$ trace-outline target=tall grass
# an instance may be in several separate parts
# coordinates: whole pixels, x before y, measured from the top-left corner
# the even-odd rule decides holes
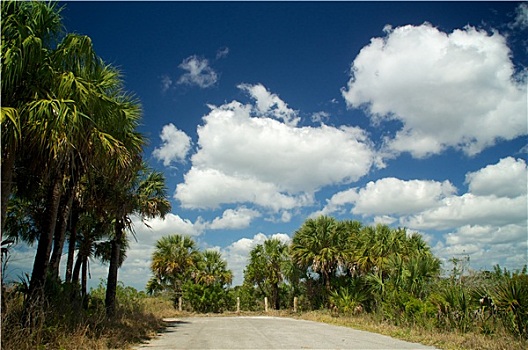
[[[144,294],[130,287],[119,286],[117,296],[118,305],[116,318],[110,320],[106,319],[104,304],[104,286],[101,285],[90,293],[85,300],[80,298],[71,285],[56,283],[51,286],[53,290],[46,290],[47,297],[41,300],[33,302],[33,305],[27,305],[24,294],[16,287],[7,288],[3,294],[1,348],[21,350],[32,349],[97,349],[124,348],[147,339],[163,326],[161,318],[154,314],[149,310],[152,305],[152,301],[146,302],[147,298]]]

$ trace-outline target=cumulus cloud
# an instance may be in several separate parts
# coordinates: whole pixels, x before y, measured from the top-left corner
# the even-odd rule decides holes
[[[179,79],[177,83],[187,85],[193,86],[197,86],[201,88],[207,88],[212,86],[216,83],[218,79],[218,74],[209,66],[209,62],[206,58],[201,58],[195,55],[193,55],[183,60],[183,61],[178,67],[185,71],[186,71]]]
[[[241,84],[237,87],[249,93],[252,98],[256,101],[255,108],[257,115],[273,117],[283,121],[286,125],[296,126],[301,119],[297,116],[297,112],[289,108],[287,104],[276,95],[270,92],[261,84],[252,85],[246,84]]]
[[[482,268],[491,270],[492,267],[498,264],[509,269],[519,269],[527,263],[528,239],[527,235],[528,229],[526,223],[518,225],[514,224],[497,227],[490,225],[465,225],[444,235],[444,240],[437,243],[433,248],[434,253],[445,261],[454,257],[459,257],[470,256],[471,266],[478,266]]]
[[[419,26],[387,27],[385,37],[372,39],[370,43],[362,49],[352,64],[351,75],[347,88],[341,90],[349,108],[364,107],[375,124],[388,120],[401,121],[402,127],[396,134],[385,139],[385,148],[391,153],[409,152],[418,158],[440,153],[448,147],[460,149],[469,155],[477,154],[487,147],[494,145],[499,139],[510,140],[527,133],[526,83],[518,76],[514,76],[515,69],[510,57],[510,51],[503,36],[498,33],[489,34],[471,27],[444,33],[429,24]]]
[[[241,285],[243,281],[243,272],[248,262],[249,253],[253,248],[259,244],[263,244],[268,239],[278,239],[286,244],[290,244],[291,238],[286,234],[282,233],[278,233],[271,235],[266,235],[262,233],[258,233],[251,238],[242,238],[232,243],[232,244],[221,250],[223,257],[227,260],[228,268],[232,270],[234,276],[233,285]]]
[[[162,141],[161,147],[157,148],[153,151],[153,156],[157,159],[163,161],[164,166],[168,166],[174,162],[184,161],[191,146],[191,140],[189,136],[171,123],[169,123],[163,127],[160,137]]]
[[[443,182],[419,180],[402,180],[390,177],[378,180],[374,182],[370,182],[363,188],[359,189],[353,188],[335,194],[329,199],[322,213],[327,214],[337,211],[343,206],[349,204],[353,204],[352,214],[365,215],[369,216],[378,215],[386,216],[391,215],[406,215],[427,209],[436,207],[440,199],[450,196],[456,192],[456,188],[448,181]]]
[[[223,212],[222,216],[214,219],[208,226],[208,228],[213,229],[241,229],[249,227],[250,224],[253,219],[260,216],[260,214],[258,211],[244,207],[233,209],[228,209]]]
[[[497,164],[489,165],[475,172],[468,173],[465,178],[470,191],[460,196],[452,196],[442,199],[437,207],[408,217],[404,221],[409,226],[418,228],[451,229],[467,225],[476,226],[488,225],[498,228],[509,224],[518,225],[525,225],[528,218],[527,185],[528,171],[524,160],[508,157],[500,160]]]
[[[454,256],[469,255],[475,266],[491,266],[499,263],[510,268],[519,268],[527,262],[527,235],[528,209],[527,186],[528,172],[525,160],[508,157],[466,175],[467,192],[459,195],[455,187],[448,181],[403,180],[395,178],[384,178],[367,184],[361,188],[352,188],[337,193],[328,199],[325,208],[312,215],[330,214],[347,210],[367,218],[372,218],[373,223],[384,223],[406,227],[413,231],[437,232],[444,237],[434,244],[434,252],[446,261]],[[486,260],[488,256],[494,256],[493,262]]]
[[[516,17],[514,22],[513,25],[514,28],[527,29],[528,27],[528,5],[526,2],[522,2],[517,8],[516,13]]]
[[[178,215],[169,212],[163,219],[159,218],[150,219],[145,221],[146,225],[144,225],[138,217],[133,218],[133,222],[138,238],[142,236],[144,243],[152,243],[164,236],[172,234],[177,234],[194,236],[198,236],[203,233],[206,226],[201,218],[197,219],[194,223],[191,220],[182,218]]]
[[[523,160],[508,157],[500,160],[497,164],[489,165],[484,168],[466,175],[466,181],[469,185],[469,191],[474,194],[480,196],[493,195],[501,197],[508,197],[513,198],[526,193],[528,184],[528,174],[526,164]]]
[[[298,207],[313,204],[313,193],[326,185],[349,183],[356,181],[367,173],[371,167],[375,153],[365,132],[361,128],[345,127],[336,128],[324,125],[317,127],[300,127],[289,124],[296,118],[286,117],[291,109],[284,104],[259,103],[260,96],[255,105],[244,105],[235,101],[218,107],[212,106],[210,113],[203,118],[204,123],[198,129],[198,151],[191,157],[192,167],[184,176],[184,182],[177,185],[174,197],[180,201],[182,206],[188,208],[217,208],[220,204],[235,203],[252,203],[275,211],[292,209]],[[247,86],[243,89],[255,91],[255,95],[269,96],[268,90],[254,89]],[[279,114],[281,121],[269,116],[270,107],[279,109],[275,112],[275,118]],[[253,115],[255,110],[262,114]]]
[[[471,193],[467,193],[459,197],[457,196],[446,198],[442,200],[438,208],[427,210],[402,220],[405,226],[421,229],[432,229],[443,230],[458,227],[465,225],[487,225],[500,226],[512,223],[518,224],[527,219],[527,200],[526,195],[514,198],[490,196],[477,196]]]

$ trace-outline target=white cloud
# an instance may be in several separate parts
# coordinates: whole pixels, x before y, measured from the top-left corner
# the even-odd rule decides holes
[[[527,189],[527,183],[528,173],[525,161],[521,159],[514,160],[511,156],[500,160],[497,164],[488,165],[480,170],[466,174],[466,181],[469,185],[469,192],[459,196],[452,196],[442,199],[436,207],[405,218],[405,223],[409,226],[419,228],[449,229],[469,225],[474,225],[499,227],[511,224],[518,225],[525,224],[528,216]]]
[[[482,268],[490,270],[495,265],[499,264],[503,267],[514,270],[519,269],[528,262],[528,255],[527,257],[528,245],[527,229],[526,223],[519,225],[507,225],[499,227],[487,225],[465,225],[455,230],[444,235],[444,240],[437,243],[433,248],[434,253],[445,261],[454,257],[461,258],[459,257],[470,256],[470,265],[478,269]]]
[[[471,193],[482,196],[491,195],[513,198],[527,193],[528,179],[528,173],[526,163],[520,159],[516,159],[508,157],[500,160],[498,164],[489,165],[480,170],[466,175],[466,181],[469,185],[469,189]]]
[[[288,209],[311,204],[313,200],[310,195],[306,194],[292,195],[281,192],[277,185],[273,183],[261,181],[256,176],[244,176],[236,174],[229,175],[218,170],[210,168],[201,170],[197,168],[193,167],[184,176],[184,183],[178,184],[176,190],[174,197],[181,202],[182,207],[191,209],[202,208],[217,208],[220,204],[235,203],[251,203],[277,211],[281,209]]]
[[[236,209],[228,209],[223,212],[222,216],[214,219],[208,226],[209,229],[241,229],[249,227],[252,220],[255,218],[260,216],[259,212],[255,210],[249,209],[245,207],[241,207]]]
[[[148,226],[144,225],[138,217],[134,217],[133,220],[134,227],[138,237],[142,237],[144,242],[154,242],[164,236],[172,234],[177,234],[194,236],[198,236],[202,234],[205,228],[205,224],[201,218],[199,218],[193,223],[191,220],[182,218],[178,215],[169,212],[164,219],[158,218],[151,219],[144,221]]]
[[[411,231],[430,232],[445,232],[443,238],[434,245],[434,252],[445,261],[453,257],[470,256],[473,267],[485,266],[489,268],[498,263],[511,269],[518,269],[528,262],[527,256],[528,228],[527,168],[524,160],[507,157],[465,176],[469,191],[458,196],[455,188],[449,181],[439,182],[435,181],[413,180],[406,181],[394,178],[385,178],[367,184],[362,188],[353,188],[337,193],[328,200],[326,206],[314,215],[341,212],[352,206],[352,213],[372,219],[374,223],[385,223],[408,227]]]
[[[527,29],[528,27],[528,5],[526,2],[522,2],[517,8],[516,13],[516,17],[514,22],[513,25],[514,28]]]
[[[358,189],[354,188],[339,192],[334,195],[328,200],[326,205],[321,212],[323,214],[329,214],[340,210],[344,205],[353,204],[352,213],[356,214],[369,216],[378,215],[406,215],[436,207],[439,200],[453,194],[457,191],[449,181],[440,182],[419,180],[411,180],[407,181],[390,177],[378,180],[374,182],[369,182],[364,188]]]
[[[185,208],[217,208],[220,204],[235,203],[252,203],[274,210],[289,209],[312,204],[314,192],[325,186],[356,181],[367,173],[372,165],[375,154],[365,132],[359,128],[345,127],[337,128],[324,125],[317,127],[298,127],[267,117],[269,103],[259,107],[241,104],[235,101],[218,107],[211,106],[211,112],[203,118],[204,124],[198,127],[198,151],[191,157],[192,167],[184,176],[184,182],[177,185],[175,196]],[[251,116],[254,110],[261,111],[266,116]],[[283,104],[279,111],[291,110]],[[280,117],[291,122],[292,118]]]
[[[163,161],[164,166],[168,166],[173,162],[184,161],[191,146],[191,140],[189,136],[171,123],[169,123],[163,127],[160,137],[163,143],[161,147],[157,148],[153,151],[153,156],[157,159]]]
[[[227,57],[227,54],[228,56],[230,50],[229,49],[228,47],[223,47],[219,49],[218,49],[216,54],[216,58],[217,60],[223,58]]]
[[[193,85],[199,86],[201,88],[207,88],[213,86],[217,82],[218,78],[217,74],[209,65],[209,61],[204,58],[200,58],[194,55],[183,60],[183,61],[178,67],[187,72],[182,75],[178,80],[178,84]]]
[[[343,206],[353,203],[358,199],[358,194],[356,188],[350,188],[352,189],[345,190],[334,194],[331,198],[326,200],[326,204],[322,210],[315,212],[309,216],[313,218],[322,215],[330,215],[334,213],[342,211]]]
[[[359,190],[355,205],[352,211],[355,214],[363,214],[372,215],[385,214],[392,215],[396,214],[403,215],[435,207],[439,199],[449,196],[457,191],[449,181],[439,182],[434,181],[414,180],[406,181],[394,178],[385,178],[377,181],[368,183],[365,188]]]
[[[172,86],[173,82],[172,80],[169,76],[165,75],[161,77],[162,91],[163,92],[165,92]]]
[[[311,118],[312,122],[317,123],[325,123],[330,118],[330,114],[326,112],[322,111],[321,111],[313,114]]]
[[[470,193],[467,193],[459,197],[449,197],[442,200],[438,208],[427,210],[415,215],[409,217],[403,220],[404,225],[409,227],[421,229],[433,229],[442,230],[459,227],[465,225],[486,225],[501,226],[513,223],[518,224],[527,219],[527,199],[526,195],[513,198],[490,196],[476,196]]]
[[[276,95],[270,92],[261,84],[252,85],[246,84],[241,84],[237,87],[249,93],[250,95],[256,102],[255,108],[257,115],[273,117],[284,122],[286,125],[296,126],[301,119],[297,116],[297,112],[289,108],[287,104]]]
[[[510,51],[503,36],[497,33],[490,34],[469,27],[446,34],[428,24],[385,29],[386,37],[372,39],[370,44],[363,48],[353,62],[351,70],[352,76],[346,89],[342,89],[342,93],[349,107],[365,106],[375,124],[387,120],[396,120],[402,122],[402,128],[392,137],[385,139],[385,145],[389,152],[409,152],[415,157],[423,157],[439,153],[448,147],[460,149],[469,155],[473,155],[494,144],[500,139],[510,140],[527,133],[527,122],[526,83],[517,81],[513,74],[515,70],[510,58]]]
[[[275,238],[280,240],[286,244],[290,244],[291,238],[286,234],[282,233],[278,233],[268,236],[262,233],[258,233],[251,238],[242,238],[222,250],[222,256],[227,260],[228,268],[232,270],[234,276],[233,285],[241,285],[243,281],[243,272],[248,262],[249,253],[257,244],[263,244],[266,239]]]

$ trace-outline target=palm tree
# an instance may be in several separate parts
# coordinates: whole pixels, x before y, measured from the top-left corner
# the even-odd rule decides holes
[[[197,265],[197,271],[195,281],[207,285],[217,284],[223,286],[231,284],[233,276],[232,271],[227,269],[227,262],[223,260],[220,252],[213,250],[206,250],[201,254],[201,258]]]
[[[268,289],[270,289],[272,302],[277,310],[280,308],[279,284],[285,279],[286,270],[286,266],[289,261],[288,246],[277,238],[264,240],[263,244],[256,245],[250,252],[250,257],[249,262],[245,272],[245,281],[257,286],[264,295],[268,295]]]
[[[2,21],[1,32],[1,96],[2,104],[0,118],[2,146],[2,158],[1,219],[3,232],[8,199],[11,193],[13,181],[13,175],[17,153],[21,146],[32,142],[27,136],[24,131],[31,103],[34,99],[35,94],[40,94],[48,90],[52,70],[48,60],[51,45],[62,28],[60,11],[55,4],[39,2],[2,1],[1,6]]]
[[[130,215],[138,215],[143,221],[158,217],[164,218],[171,208],[170,202],[168,201],[167,196],[164,175],[159,172],[152,171],[145,167],[142,168],[132,177],[130,182],[125,181],[116,183],[112,191],[109,192],[114,214],[114,236],[112,240],[112,247],[111,251],[106,293],[105,304],[108,317],[112,317],[115,313],[115,301],[117,286],[117,275],[120,264],[122,245],[125,239],[125,229],[133,229],[131,223]]]
[[[163,289],[172,291],[176,297],[180,296],[182,291],[182,286],[185,281],[192,278],[192,274],[196,271],[197,266],[200,259],[200,253],[197,249],[196,244],[190,236],[176,235],[165,236],[158,240],[152,258],[151,269],[154,275],[149,284],[152,290],[157,289]]]
[[[320,274],[326,289],[326,299],[331,294],[331,279],[339,268],[344,267],[350,256],[350,252],[346,249],[348,245],[347,244],[346,226],[331,217],[325,216],[321,216],[317,218],[306,220],[300,229],[296,231],[292,239],[291,250],[292,261],[302,268],[311,268],[312,271]]]

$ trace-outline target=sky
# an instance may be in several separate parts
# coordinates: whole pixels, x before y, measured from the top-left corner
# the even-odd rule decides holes
[[[98,56],[121,70],[126,88],[142,102],[143,117],[140,129],[151,141],[142,155],[151,167],[164,173],[173,210],[163,219],[150,220],[148,228],[134,218],[137,241],[132,241],[118,280],[142,290],[151,275],[149,267],[156,240],[168,234],[190,234],[201,249],[219,250],[234,273],[234,285],[241,284],[249,250],[271,236],[287,242],[307,218],[324,215],[361,221],[365,225],[386,224],[422,234],[447,271],[450,259],[470,257],[470,269],[492,269],[495,264],[515,270],[528,263],[527,152],[528,2],[77,2],[68,1],[62,13],[67,31],[91,36]],[[30,269],[36,249],[20,246],[11,257],[11,275]],[[90,286],[96,286],[109,267],[92,260]]]

